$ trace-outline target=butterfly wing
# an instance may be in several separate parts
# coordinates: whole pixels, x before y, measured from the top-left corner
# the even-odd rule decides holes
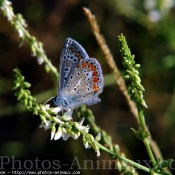
[[[64,88],[62,92],[66,98],[70,107],[75,108],[79,106],[84,104],[91,105],[99,102],[101,100],[97,97],[102,91],[104,84],[103,76],[100,64],[99,63],[95,58],[87,58],[82,60],[74,67],[75,68],[70,70],[70,74],[68,77],[68,81],[65,88]]]
[[[99,102],[101,100],[97,97],[102,91],[104,85],[103,84],[103,76],[100,64],[99,63],[95,58],[90,58],[82,46],[75,41],[69,38],[65,41],[61,56],[60,69],[59,90],[59,94],[55,100],[55,104],[59,106],[61,106],[65,109],[69,109],[69,108],[73,109],[79,106],[84,104],[91,105]]]
[[[80,63],[80,61],[84,59],[89,57],[88,55],[81,45],[79,44],[74,40],[70,38],[67,38],[64,44],[62,51],[60,62],[60,66],[59,81],[59,94],[62,94],[62,91],[66,86],[68,82],[68,78],[70,74],[70,73],[76,66],[76,65]]]

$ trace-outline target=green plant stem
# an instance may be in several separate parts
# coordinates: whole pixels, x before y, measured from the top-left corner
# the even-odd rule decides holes
[[[143,141],[143,142],[145,146],[150,159],[152,161],[153,167],[156,163],[156,161],[153,154],[151,149],[150,146],[148,138],[145,138]]]
[[[146,128],[145,121],[145,119],[143,113],[142,104],[141,106],[140,102],[136,101],[138,102],[136,102],[137,106],[139,119],[141,128],[141,132],[145,133],[147,132],[145,128]],[[150,159],[152,162],[153,167],[156,163],[156,160],[155,159],[152,151],[150,146],[148,137],[144,137],[144,139],[142,140],[144,144]]]
[[[51,62],[47,57],[44,51],[42,43],[37,40],[34,36],[30,35],[30,34],[27,29],[26,31],[27,25],[21,14],[14,14],[13,9],[10,2],[5,0],[0,0],[0,11],[2,11],[3,15],[8,18],[8,20],[12,27],[19,33],[21,33],[19,36],[19,37],[23,42],[21,45],[25,42],[27,42],[29,45],[31,49],[33,56],[37,57],[37,58],[41,57],[44,61],[46,65],[53,74],[56,80],[58,78],[58,74],[57,69],[53,66]],[[7,3],[8,2],[10,3]]]
[[[140,125],[143,131],[144,129],[145,131],[145,126],[146,128],[145,123],[145,119],[143,113],[142,104],[141,106],[140,102],[137,101],[136,103],[138,112],[138,114]]]
[[[82,135],[84,135],[86,138],[87,139],[97,145],[99,148],[115,157],[120,159],[133,166],[137,168],[147,172],[150,173],[151,171],[150,169],[144,166],[137,163],[126,158],[118,155],[113,152],[96,141],[91,139],[88,137],[85,136],[88,134],[83,131],[80,131]]]
[[[57,70],[52,64],[45,54],[41,51],[40,52],[39,48],[35,47],[37,48],[35,48],[37,53],[40,55],[41,55],[44,60],[44,61],[53,73],[55,76],[55,78],[58,78],[58,74]],[[31,39],[32,37],[29,33],[21,23],[17,21],[18,23],[18,25],[23,32],[25,37],[25,41],[29,43],[31,42]],[[38,41],[36,40],[37,43],[35,44],[38,44]]]

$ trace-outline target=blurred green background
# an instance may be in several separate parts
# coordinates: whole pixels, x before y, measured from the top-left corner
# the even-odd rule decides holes
[[[100,97],[102,101],[98,104],[89,107],[93,112],[96,117],[96,123],[110,135],[112,136],[113,142],[120,145],[121,151],[125,153],[127,157],[135,161],[149,159],[142,143],[133,134],[130,128],[137,128],[136,121],[130,112],[125,100],[114,81],[111,71],[92,33],[90,25],[86,17],[83,12],[82,7],[88,7],[96,17],[104,37],[115,59],[116,64],[123,74],[124,71],[118,45],[118,37],[122,32],[126,37],[127,41],[133,55],[135,55],[136,62],[141,64],[140,72],[142,83],[146,90],[144,94],[148,109],[144,109],[146,122],[165,159],[175,158],[175,140],[174,136],[175,130],[175,96],[174,92],[175,76],[175,0],[108,0],[95,0],[91,1],[85,0],[80,1],[76,0],[14,0],[12,5],[15,13],[21,13],[28,24],[28,30],[44,44],[44,48],[47,55],[52,62],[54,66],[59,67],[60,56],[63,44],[67,37],[73,38],[83,46],[90,57],[94,57],[98,59],[101,64],[105,78],[105,85],[104,90]],[[39,159],[60,160],[62,164],[71,165],[75,155],[83,167],[83,160],[93,160],[95,168],[80,170],[81,174],[119,174],[118,170],[102,169],[96,169],[96,161],[99,160],[102,167],[102,160],[111,160],[108,154],[101,152],[102,156],[97,160],[96,155],[92,149],[86,150],[83,145],[80,138],[76,141],[71,138],[66,142],[61,139],[57,141],[50,141],[50,130],[39,129],[40,121],[39,117],[33,115],[25,109],[22,105],[18,103],[11,89],[13,85],[12,74],[12,69],[16,67],[20,68],[27,81],[32,84],[31,91],[39,103],[44,103],[49,97],[57,95],[57,82],[54,82],[50,74],[47,74],[43,65],[39,66],[36,58],[32,57],[28,44],[19,47],[21,42],[17,34],[0,12],[0,155],[5,156],[15,156],[16,159],[29,160]],[[171,170],[175,169],[175,164],[173,164]]]

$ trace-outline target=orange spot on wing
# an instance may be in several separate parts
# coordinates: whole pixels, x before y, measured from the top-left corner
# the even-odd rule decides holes
[[[98,74],[97,70],[96,72],[95,70],[92,75],[93,76],[97,76]]]
[[[100,78],[95,77],[93,80],[93,82],[98,83],[99,79]]]
[[[99,87],[95,84],[93,84],[93,87],[94,91],[98,91]]]
[[[96,70],[96,67],[94,66],[92,66],[91,70],[94,71]]]
[[[92,71],[96,71],[96,65],[95,67],[93,63],[89,63],[88,68],[92,69],[90,70]]]
[[[84,67],[85,69],[87,65],[84,61],[82,64],[83,69]]]
[[[94,65],[91,63],[90,63],[88,64],[88,68],[90,68]]]

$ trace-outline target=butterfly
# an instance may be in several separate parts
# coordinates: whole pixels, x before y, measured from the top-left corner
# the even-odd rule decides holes
[[[60,107],[65,110],[72,109],[74,109],[80,106],[85,104],[88,105],[92,105],[97,103],[101,101],[98,95],[102,92],[104,84],[103,74],[102,71],[101,66],[98,61],[94,58],[89,58],[89,57],[85,50],[79,43],[74,40],[68,37],[65,41],[62,51],[60,59],[59,76],[59,83],[58,94],[54,99],[53,97],[53,102],[56,106]]]

